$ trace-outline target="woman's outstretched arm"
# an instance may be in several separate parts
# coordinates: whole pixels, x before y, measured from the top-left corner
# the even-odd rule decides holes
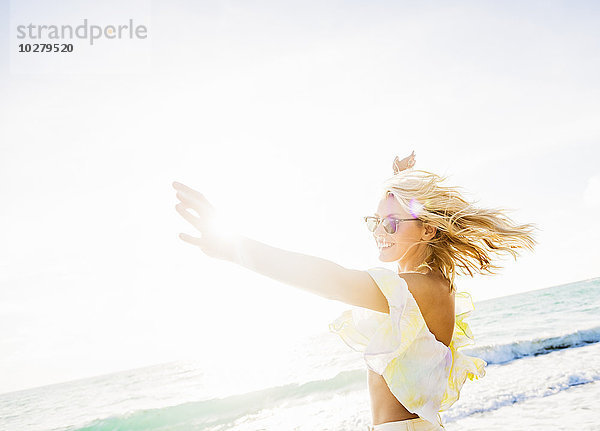
[[[177,190],[177,197],[181,202],[176,205],[176,210],[202,234],[200,238],[184,234],[180,235],[181,239],[189,243],[200,247],[206,255],[235,263],[280,282],[305,290],[328,299],[336,300],[352,305],[387,313],[389,311],[386,299],[368,273],[364,271],[349,269],[326,259],[281,249],[240,235],[222,235],[215,226],[216,211],[201,193],[175,181],[172,186]],[[188,209],[194,210],[199,216],[191,214]]]

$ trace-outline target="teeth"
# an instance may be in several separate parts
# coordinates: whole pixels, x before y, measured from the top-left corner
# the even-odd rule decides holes
[[[388,248],[392,246],[393,244],[394,243],[389,243],[381,239],[377,239],[377,244],[379,248]]]

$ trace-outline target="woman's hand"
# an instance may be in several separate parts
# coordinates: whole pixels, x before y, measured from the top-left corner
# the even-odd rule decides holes
[[[181,201],[175,207],[178,213],[201,233],[201,237],[196,237],[183,233],[179,234],[180,239],[191,244],[199,247],[207,255],[211,257],[227,260],[232,259],[233,245],[234,237],[228,232],[218,226],[217,212],[207,199],[199,192],[179,182],[173,182],[172,185],[177,191],[176,197]],[[188,209],[194,210],[198,215],[191,214]]]
[[[400,172],[413,167],[415,163],[415,157],[414,149],[411,154],[401,160],[398,159],[397,155],[394,160],[393,165],[394,174],[396,174]]]
[[[299,288],[323,297],[378,311],[386,312],[387,301],[372,279],[366,272],[351,270],[326,259],[278,248],[246,237],[230,231],[230,227],[219,229],[216,210],[201,193],[175,181],[172,186],[177,190],[177,197],[181,202],[176,205],[176,210],[202,234],[200,238],[180,233],[180,238],[189,243],[200,247],[205,254],[235,263],[274,280]],[[194,210],[198,215],[191,214],[188,209]]]

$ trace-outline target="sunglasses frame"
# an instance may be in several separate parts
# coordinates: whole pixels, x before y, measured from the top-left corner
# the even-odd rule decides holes
[[[393,220],[393,224],[389,226],[393,226],[393,232],[389,232],[385,225],[384,230],[389,234],[393,234],[397,232],[398,228],[398,223],[406,221],[420,221],[420,218],[397,218],[389,216],[382,218],[375,216],[364,216],[363,218],[366,224],[367,224],[367,228],[370,232],[374,232],[382,221],[386,219]],[[377,220],[377,224],[375,226],[373,230],[369,229],[369,219],[373,219]]]

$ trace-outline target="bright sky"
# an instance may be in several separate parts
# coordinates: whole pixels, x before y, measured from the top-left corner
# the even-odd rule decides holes
[[[231,216],[238,231],[274,246],[323,257],[354,269],[384,265],[360,217],[375,211],[380,183],[391,174],[392,159],[416,151],[417,167],[447,175],[483,205],[513,208],[513,218],[540,226],[538,250],[509,265],[500,276],[459,281],[459,289],[469,290],[476,301],[598,276],[600,230],[593,224],[600,208],[600,60],[598,56],[600,5],[596,2],[458,2],[434,6],[425,2],[224,2],[153,2],[148,20],[152,64],[138,74],[76,73],[11,73],[8,51],[16,48],[9,41],[9,23],[3,20],[0,29],[0,273],[0,393],[192,356],[212,357],[293,342],[299,336],[327,331],[327,324],[348,306],[273,281],[242,268],[212,259],[177,238],[179,232],[195,233],[175,211],[174,179],[199,190],[222,212]],[[0,17],[8,16],[8,1],[1,0]],[[94,18],[91,6],[74,18]]]

